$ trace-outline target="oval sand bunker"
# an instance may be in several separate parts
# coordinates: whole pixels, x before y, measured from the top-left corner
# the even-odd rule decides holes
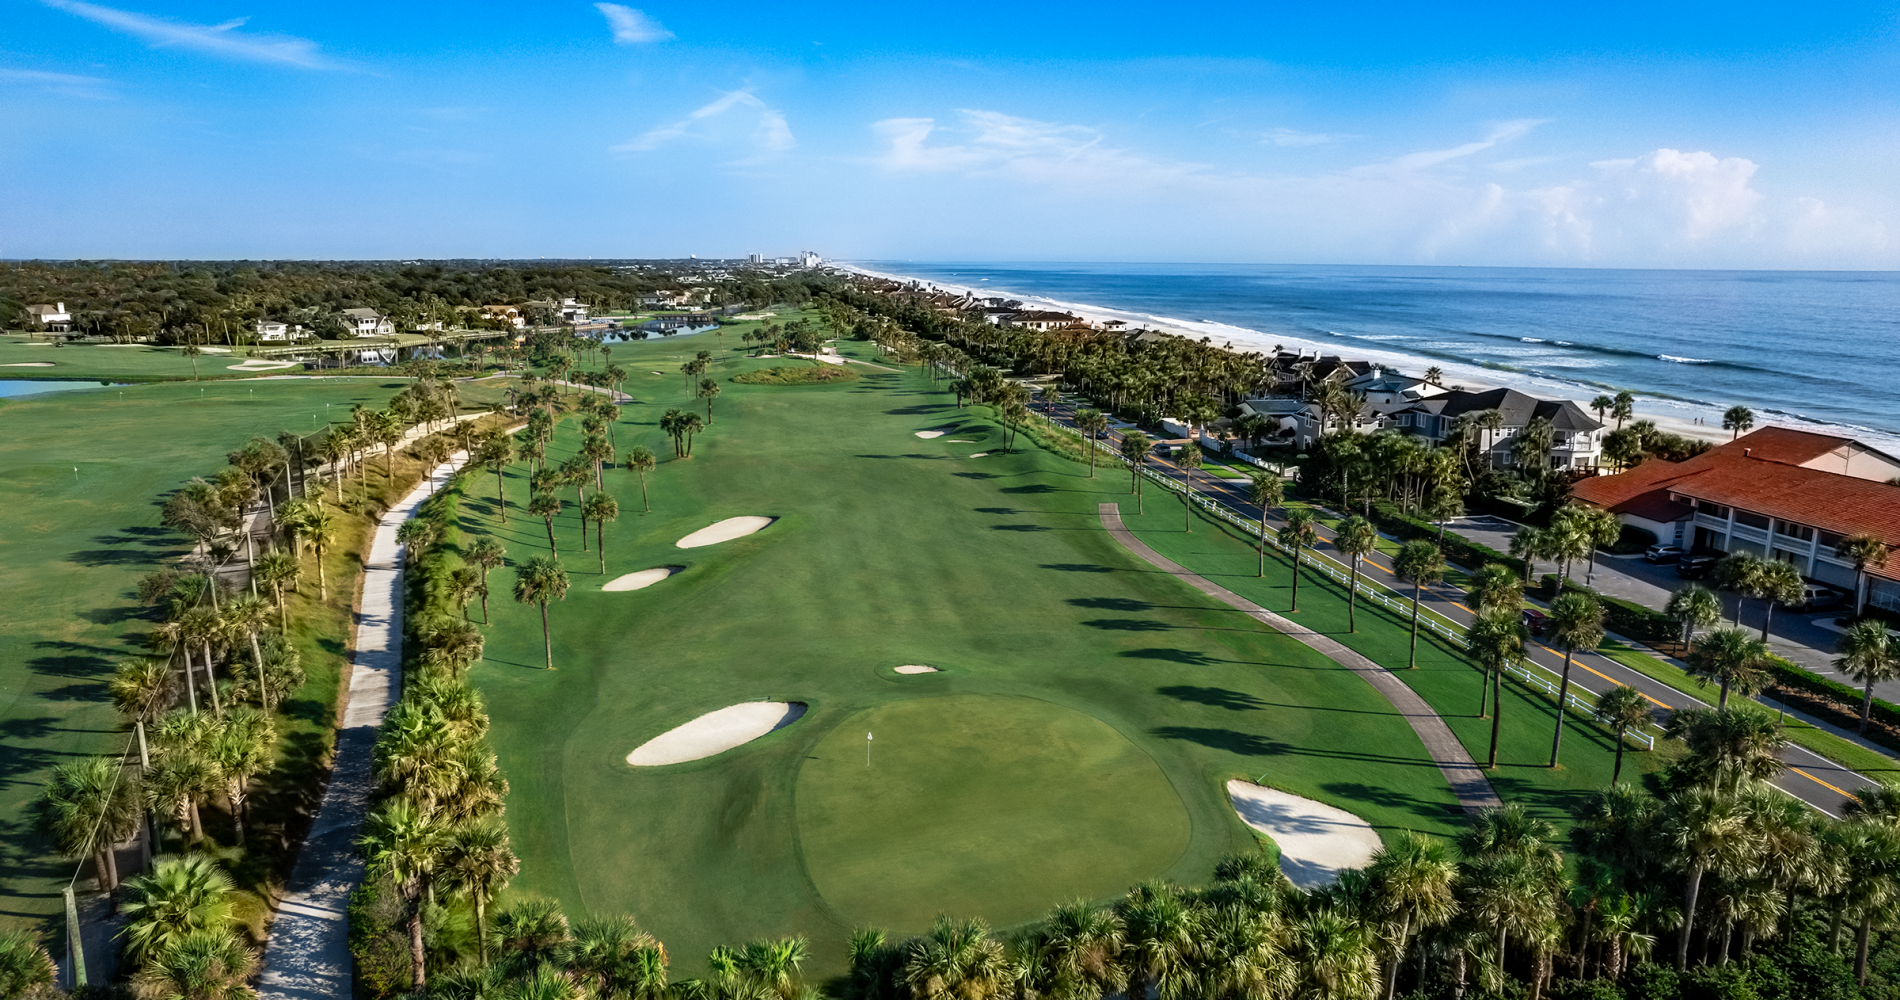
[[[791,724],[804,714],[807,705],[797,702],[748,702],[713,711],[666,732],[643,744],[627,756],[627,762],[634,766],[655,766],[678,763],[709,757],[737,747]]]
[[[895,673],[908,675],[923,674],[939,672],[938,668],[926,665],[912,664],[907,665],[901,665],[894,668]]]
[[[752,534],[771,524],[776,518],[761,516],[740,516],[726,519],[692,533],[676,542],[678,548],[696,548],[715,544]]]
[[[915,432],[915,436],[922,439],[934,439],[940,437],[947,432],[940,430],[927,430]]]
[[[1377,835],[1364,820],[1343,810],[1279,790],[1240,780],[1230,780],[1226,787],[1236,812],[1249,826],[1271,837],[1280,849],[1280,868],[1292,883],[1305,890],[1330,884],[1341,870],[1365,867],[1382,845]]]
[[[632,591],[645,588],[663,580],[683,570],[684,567],[667,566],[648,569],[624,575],[609,582],[602,587],[602,591],[611,592]]]

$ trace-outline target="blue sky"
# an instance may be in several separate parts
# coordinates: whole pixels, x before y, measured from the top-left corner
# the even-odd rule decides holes
[[[1675,267],[1900,268],[1900,4],[1235,5],[965,4],[233,3],[228,0],[0,0],[0,257],[611,257],[819,253],[846,259],[1223,261]]]

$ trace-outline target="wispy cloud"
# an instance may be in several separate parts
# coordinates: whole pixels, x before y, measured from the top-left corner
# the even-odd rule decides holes
[[[1418,152],[1401,156],[1388,165],[1403,170],[1419,170],[1435,166],[1453,160],[1469,156],[1523,136],[1547,120],[1525,119],[1502,123],[1494,127],[1485,139],[1445,149]]]
[[[623,45],[650,43],[672,39],[676,36],[666,29],[656,20],[637,9],[614,3],[601,2],[594,5],[606,19],[612,31],[615,43]]]
[[[1345,134],[1313,133],[1283,127],[1273,129],[1263,135],[1261,142],[1280,147],[1306,147],[1330,144],[1357,138],[1357,136]]]
[[[13,83],[67,96],[89,99],[113,99],[119,95],[111,89],[112,81],[96,77],[40,71],[0,68],[0,83]]]
[[[753,161],[795,148],[796,140],[782,111],[771,108],[750,91],[743,89],[722,94],[719,98],[693,111],[680,121],[649,131],[630,141],[611,147],[611,151],[625,154],[651,151],[681,139],[722,140],[733,141],[737,139],[728,131],[722,135],[716,134],[711,123],[736,108],[758,111],[757,125],[743,141],[754,150]]]
[[[174,46],[230,58],[295,66],[308,69],[346,69],[343,64],[320,54],[317,42],[292,36],[239,32],[249,18],[241,18],[214,25],[201,25],[170,20],[75,0],[42,0],[46,5],[148,41],[155,48]]]

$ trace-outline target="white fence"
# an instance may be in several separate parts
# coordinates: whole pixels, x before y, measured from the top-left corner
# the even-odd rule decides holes
[[[1262,534],[1260,522],[1245,517],[1216,500],[1144,465],[1140,470],[1145,477],[1174,492],[1182,494],[1193,504],[1281,551],[1286,551],[1272,533]],[[1411,614],[1410,601],[1360,573],[1356,591],[1365,598],[1406,618]],[[1468,648],[1464,627],[1421,606],[1418,625],[1460,649]],[[1531,687],[1541,690],[1554,700],[1557,694],[1559,679],[1534,662],[1527,660],[1521,665],[1509,665],[1505,669]],[[1300,553],[1301,562],[1309,568],[1321,572],[1343,586],[1352,586],[1352,574],[1332,561],[1308,549]],[[1574,684],[1565,699],[1566,707],[1601,723],[1595,704],[1579,697]],[[1644,731],[1629,730],[1627,736],[1647,750],[1654,750],[1654,737]]]

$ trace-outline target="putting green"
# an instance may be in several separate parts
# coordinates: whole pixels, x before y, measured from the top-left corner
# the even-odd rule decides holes
[[[853,925],[913,931],[925,928],[936,914],[981,915],[1003,926],[1040,915],[1056,900],[1107,897],[1166,870],[1189,847],[1190,821],[1179,797],[1153,758],[1100,719],[1040,699],[997,695],[960,695],[893,702],[848,716],[805,757],[795,789],[800,848],[809,876],[829,906]],[[866,766],[866,732],[874,734]]]

